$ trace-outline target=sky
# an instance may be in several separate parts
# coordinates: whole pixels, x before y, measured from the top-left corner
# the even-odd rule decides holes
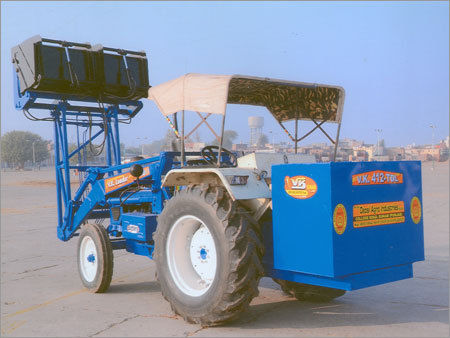
[[[189,73],[224,74],[237,74],[343,86],[346,94],[340,138],[353,138],[373,145],[377,140],[377,129],[382,129],[380,136],[388,146],[404,146],[410,144],[431,144],[434,138],[435,142],[449,135],[449,2],[443,2],[237,2],[118,2],[114,1],[78,2],[1,1],[1,134],[13,130],[31,130],[46,139],[53,139],[53,129],[50,122],[31,122],[14,108],[13,85],[13,74],[10,56],[11,48],[34,35],[55,39],[82,42],[132,50],[145,50],[148,56],[150,85],[156,85]],[[121,141],[134,146],[162,138],[169,127],[152,100],[143,99],[144,107],[130,125],[121,125]],[[260,107],[228,105],[226,129],[236,130],[239,135],[237,141],[247,142],[250,136],[247,121],[249,116],[264,116],[263,130],[271,142],[289,141],[287,137],[267,110]],[[323,135],[316,133],[304,143],[328,142]],[[212,134],[204,127],[198,133],[203,142],[212,140]],[[190,125],[194,125],[200,120],[193,114],[187,117]],[[311,125],[302,122],[299,129],[305,133]],[[334,135],[337,125],[330,125],[325,129]]]

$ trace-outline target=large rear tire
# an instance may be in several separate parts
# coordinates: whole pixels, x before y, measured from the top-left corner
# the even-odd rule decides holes
[[[319,302],[328,302],[332,300],[345,294],[347,292],[344,290],[331,288],[312,285],[299,283],[284,280],[276,279],[272,279],[281,286],[282,291],[289,295],[293,296],[297,299],[302,301]]]
[[[257,224],[237,202],[233,202],[222,187],[190,186],[179,192],[168,201],[158,219],[158,225],[155,235],[155,249],[154,256],[158,278],[164,298],[169,301],[174,312],[182,316],[185,320],[207,326],[218,325],[235,318],[246,309],[253,298],[258,295],[258,284],[263,272],[261,261],[264,251]]]
[[[87,224],[83,226],[79,239],[77,250],[77,256],[79,275],[84,286],[94,293],[104,293],[109,287],[111,282],[113,271],[113,252],[109,237],[104,227],[97,224]]]

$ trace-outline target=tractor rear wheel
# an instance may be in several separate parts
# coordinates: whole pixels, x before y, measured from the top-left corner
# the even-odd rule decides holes
[[[79,275],[84,286],[94,293],[104,293],[109,287],[111,282],[113,271],[113,252],[109,237],[104,227],[97,224],[87,224],[83,226],[79,239],[77,250],[77,256]]]
[[[258,284],[263,272],[261,261],[264,251],[257,224],[239,204],[231,199],[222,187],[202,186],[196,185],[180,191],[168,201],[158,219],[158,224],[155,236],[155,247],[154,256],[158,278],[164,298],[169,301],[174,312],[182,316],[185,320],[207,326],[218,325],[235,318],[246,309],[253,298],[258,295]]]
[[[331,288],[299,283],[283,280],[277,279],[273,280],[280,285],[282,290],[287,294],[293,296],[297,299],[302,301],[319,302],[328,302],[332,300],[345,294],[347,292],[344,290]]]

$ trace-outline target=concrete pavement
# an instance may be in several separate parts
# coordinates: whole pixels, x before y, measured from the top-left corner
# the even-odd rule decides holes
[[[115,250],[113,283],[106,294],[91,294],[84,289],[78,276],[76,260],[76,239],[65,243],[56,238],[56,197],[53,171],[21,172],[1,172],[1,336],[8,336],[180,336],[401,336],[449,336],[448,302],[449,298],[448,268],[449,262],[449,162],[436,164],[436,170],[431,170],[431,163],[423,163],[423,204],[425,227],[426,261],[413,264],[415,278],[351,292],[333,302],[322,304],[297,301],[283,294],[271,279],[263,278],[260,284],[260,296],[254,299],[249,310],[237,321],[222,327],[206,328],[190,324],[172,313],[170,306],[163,298],[154,277],[155,265],[150,259]]]

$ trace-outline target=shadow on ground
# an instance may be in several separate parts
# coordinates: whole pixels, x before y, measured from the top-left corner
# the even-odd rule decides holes
[[[112,284],[108,290],[108,293],[112,294],[121,293],[131,294],[132,293],[140,293],[157,292],[161,292],[159,284],[155,281],[151,281],[147,282],[129,283]]]

